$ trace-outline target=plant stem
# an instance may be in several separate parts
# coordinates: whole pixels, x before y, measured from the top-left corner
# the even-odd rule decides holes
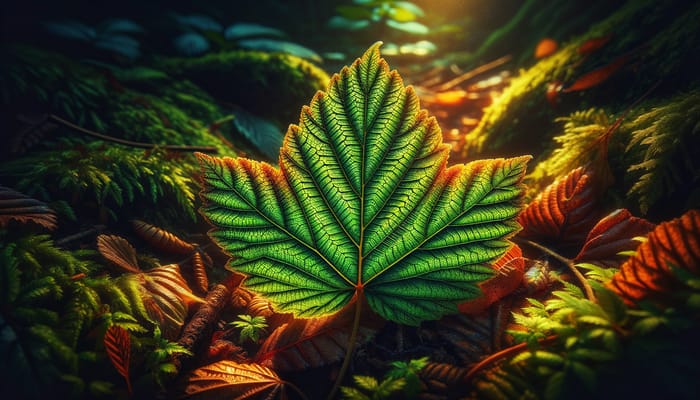
[[[504,349],[492,354],[478,363],[469,370],[465,376],[464,383],[468,383],[482,370],[490,366],[500,360],[509,357],[515,356],[527,348],[528,342],[523,342]],[[538,340],[538,344],[547,344],[553,342],[557,337],[556,335],[552,335],[545,338]]]
[[[127,140],[107,135],[84,128],[52,114],[48,114],[45,120],[51,120],[84,134],[103,140],[138,148],[153,149],[158,147],[170,151],[185,151],[209,153],[217,153],[217,149],[212,146],[197,146],[175,145],[166,145],[160,146],[151,143],[137,142]]]
[[[543,245],[526,239],[518,238],[514,238],[515,241],[526,244],[539,250],[555,258],[567,266],[567,267],[575,276],[583,288],[588,300],[595,302],[596,298],[591,286],[581,272],[576,267],[573,260],[563,256]]]
[[[359,291],[355,300],[355,313],[351,333],[349,338],[345,356],[339,372],[336,378],[333,386],[327,397],[328,400],[333,400],[341,384],[349,366],[359,330],[360,321],[362,305],[362,292]]]
[[[284,381],[284,384],[294,390],[299,396],[302,400],[311,400],[300,390],[301,389],[292,383],[287,381],[286,381]]]

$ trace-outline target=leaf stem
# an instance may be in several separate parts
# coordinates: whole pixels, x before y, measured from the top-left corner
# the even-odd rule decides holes
[[[137,148],[153,149],[157,147],[171,151],[176,151],[212,153],[217,153],[217,149],[212,146],[198,146],[176,145],[165,145],[159,146],[152,143],[136,142],[104,134],[87,129],[52,114],[48,114],[40,124],[46,121],[51,120],[79,132],[99,139]]]
[[[596,298],[591,286],[581,272],[576,267],[573,260],[563,256],[551,249],[538,243],[526,239],[518,238],[514,238],[513,240],[535,248],[553,257],[562,263],[566,265],[569,270],[573,273],[583,288],[588,300],[595,302]]]
[[[301,390],[299,387],[288,381],[283,381],[285,385],[289,387],[295,391],[299,396],[302,400],[310,400]]]
[[[360,288],[357,293],[355,301],[355,313],[351,333],[349,338],[345,356],[339,372],[336,378],[333,386],[327,397],[328,400],[333,400],[341,384],[349,366],[359,330],[362,305],[362,289]]]

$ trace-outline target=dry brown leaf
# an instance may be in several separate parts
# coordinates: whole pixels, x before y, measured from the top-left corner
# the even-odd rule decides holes
[[[97,248],[101,255],[111,263],[126,272],[141,273],[142,271],[138,265],[136,249],[125,239],[115,235],[106,235],[102,234],[97,237]]]
[[[57,220],[55,211],[48,207],[45,203],[25,195],[10,188],[0,186],[0,227],[6,227],[12,219],[20,223],[24,223],[33,222],[47,229],[52,230],[56,228]]]
[[[194,370],[185,377],[185,385],[180,398],[193,399],[272,399],[276,397],[282,399],[286,398],[284,383],[274,371],[262,365],[253,363],[247,364],[240,363],[230,360],[223,360],[199,368]]]
[[[154,247],[164,252],[187,255],[191,254],[195,249],[194,245],[186,242],[170,232],[140,220],[132,220],[132,225],[136,233],[147,242]]]

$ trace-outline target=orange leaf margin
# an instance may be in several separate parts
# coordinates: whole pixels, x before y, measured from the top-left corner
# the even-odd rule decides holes
[[[641,300],[664,292],[668,292],[680,284],[670,268],[682,268],[700,277],[700,210],[690,210],[678,218],[660,224],[649,234],[648,239],[637,248],[636,255],[628,259],[614,276],[608,286],[622,297],[628,304],[632,305]]]

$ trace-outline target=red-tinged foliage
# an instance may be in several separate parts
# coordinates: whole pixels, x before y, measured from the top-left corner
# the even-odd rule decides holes
[[[567,87],[562,89],[562,93],[566,93],[584,90],[598,85],[605,81],[624,65],[628,62],[630,55],[626,54],[621,56],[620,56],[608,64],[584,74]]]
[[[576,51],[580,54],[587,55],[592,53],[603,47],[604,45],[608,43],[612,36],[612,34],[610,34],[603,36],[589,39],[582,43]]]
[[[138,265],[136,249],[125,239],[115,235],[106,235],[102,234],[97,236],[97,248],[101,255],[112,264],[120,268],[122,271],[134,273],[141,273],[142,271]]]
[[[426,392],[432,394],[441,395],[437,398],[452,398],[457,395],[466,393],[467,389],[464,384],[468,370],[457,366],[445,363],[438,363],[430,362],[425,367],[420,370],[419,374],[420,378],[426,386]]]
[[[600,220],[589,233],[584,245],[573,262],[591,262],[608,267],[617,267],[626,256],[617,255],[621,252],[635,250],[640,243],[633,238],[647,235],[654,228],[654,224],[642,218],[634,217],[627,209],[618,209]]]
[[[129,394],[132,394],[132,389],[129,374],[129,369],[131,350],[131,343],[130,336],[127,330],[117,325],[111,325],[106,331],[103,340],[106,352],[111,362],[114,366],[119,374],[125,378]]]
[[[633,305],[639,301],[657,295],[661,298],[667,298],[671,296],[674,289],[682,285],[671,268],[679,268],[696,275],[700,276],[700,210],[690,210],[678,218],[659,224],[648,236],[647,241],[639,245],[636,251],[636,255],[629,258],[620,268],[609,283],[609,287],[621,296],[628,304]]]
[[[0,186],[0,227],[6,227],[12,219],[22,224],[30,222],[37,224],[49,230],[54,230],[57,226],[57,220],[55,212],[44,203],[40,201],[27,196],[10,188]]]
[[[185,377],[182,392],[177,394],[177,398],[192,399],[272,399],[276,397],[286,399],[284,388],[284,383],[274,371],[264,366],[253,363],[245,364],[230,360],[223,360],[199,368],[191,372]]]
[[[543,38],[537,45],[535,49],[534,56],[537,60],[551,55],[555,53],[558,49],[558,43],[556,40],[549,38]]]
[[[170,253],[189,255],[195,250],[195,245],[186,242],[172,233],[143,221],[137,220],[133,220],[132,223],[134,230],[140,237],[154,247],[162,251]]]
[[[474,299],[459,304],[458,308],[461,313],[473,315],[479,314],[488,308],[489,306],[510,293],[522,284],[523,277],[525,272],[525,261],[522,256],[522,252],[519,246],[515,245],[494,264],[493,267],[496,272],[495,276],[483,282],[479,285],[482,291],[482,295]]]
[[[518,218],[518,222],[523,226],[523,230],[519,233],[520,237],[530,240],[556,244],[559,248],[574,245],[579,248],[588,233],[598,220],[599,212],[597,208],[598,190],[592,183],[592,178],[583,167],[579,167],[546,187],[525,209]]]
[[[305,319],[295,319],[290,322],[280,326],[272,332],[262,344],[255,357],[256,362],[268,366],[276,371],[299,371],[329,364],[338,361],[345,355],[351,331],[347,328],[352,325],[354,313],[354,307],[352,302],[339,312],[325,317]],[[384,322],[375,316],[367,306],[364,306],[363,314],[369,316],[360,322],[357,343],[361,343],[371,338]]]
[[[222,339],[213,339],[207,351],[206,360],[211,363],[223,360],[233,360],[241,363],[248,361],[245,356],[244,351],[241,347],[228,340]]]

